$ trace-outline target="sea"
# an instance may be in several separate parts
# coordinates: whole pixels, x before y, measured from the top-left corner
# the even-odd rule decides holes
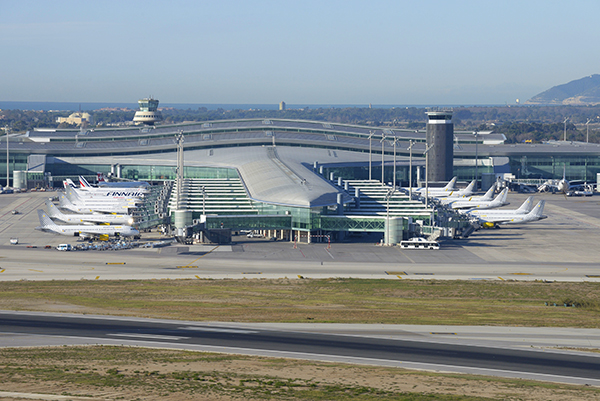
[[[105,108],[127,108],[136,111],[139,107],[137,103],[97,102],[45,102],[23,101],[0,101],[0,109],[7,110],[25,110],[48,111],[88,111],[97,110]],[[203,107],[209,110],[215,110],[219,109],[228,110],[278,110],[280,104],[215,104],[193,103],[160,103],[159,107],[180,109],[183,110],[196,110]],[[501,105],[395,105],[343,104],[286,104],[286,109],[300,109],[339,108],[364,108],[368,107],[389,109],[394,108],[403,108],[414,107],[418,108],[437,107],[458,107],[481,106],[503,106]]]

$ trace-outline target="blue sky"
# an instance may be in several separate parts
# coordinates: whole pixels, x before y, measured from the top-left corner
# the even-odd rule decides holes
[[[282,0],[142,1],[132,0],[72,1],[0,0],[0,101],[132,102],[152,94],[163,103],[277,103],[283,100],[290,104],[404,104],[421,105],[500,104],[524,101],[548,88],[600,72],[600,53],[596,48],[600,35],[600,3],[596,0],[553,1],[486,1],[388,0],[300,1]]]

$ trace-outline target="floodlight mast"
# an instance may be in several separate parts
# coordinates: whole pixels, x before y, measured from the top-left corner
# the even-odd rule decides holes
[[[385,241],[385,245],[389,246],[390,245],[389,236],[389,202],[395,191],[395,187],[388,190],[388,191],[385,198],[387,203],[386,210],[386,226]]]
[[[374,131],[369,131],[369,133],[370,133],[368,137],[369,141],[369,181],[371,181],[372,177],[372,138],[374,134]]]
[[[397,161],[396,154],[396,146],[397,142],[399,139],[398,137],[394,137],[393,141],[391,142],[393,145],[394,158],[393,159],[393,184],[394,190],[396,187],[396,159]]]
[[[412,139],[410,140],[409,141],[409,146],[407,150],[409,150],[409,197],[412,201],[412,149],[415,143]]]
[[[10,184],[9,165],[10,167],[9,160],[9,129],[8,125],[5,125],[4,130],[5,128],[6,138],[6,153],[7,157],[6,164],[6,178],[7,176],[6,183],[6,188],[10,187],[9,182]]]
[[[434,144],[431,144],[430,146],[429,144],[423,153],[425,155],[426,159],[425,177],[426,179],[426,201],[425,206],[428,207],[428,198],[429,200],[428,191],[428,161],[429,157],[428,156],[428,152],[433,148]]]
[[[382,185],[385,185],[384,176],[384,151],[385,137],[384,133],[382,133],[382,137],[380,141],[381,142],[382,150],[382,176],[381,181]]]
[[[566,143],[567,139],[567,124],[566,124],[569,119],[569,117],[566,117],[563,123],[564,123],[564,140]]]

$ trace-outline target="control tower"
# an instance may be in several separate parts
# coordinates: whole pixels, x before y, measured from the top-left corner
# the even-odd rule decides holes
[[[452,120],[452,109],[430,109],[426,112],[428,116],[426,131],[427,144],[432,147],[428,154],[429,161],[427,171],[427,179],[431,182],[438,182],[449,181],[453,176],[453,144],[454,132]]]
[[[158,100],[151,97],[147,98],[141,99],[138,102],[140,110],[135,113],[133,120],[133,122],[140,124],[154,125],[155,122],[162,120],[162,115],[158,109],[159,100]]]

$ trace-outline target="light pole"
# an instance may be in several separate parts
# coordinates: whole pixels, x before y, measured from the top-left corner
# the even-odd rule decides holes
[[[382,155],[382,176],[381,181],[382,185],[385,185],[384,178],[384,148],[385,140],[385,136],[382,132],[382,137],[380,141],[381,142],[382,150],[381,149]]]
[[[594,119],[588,118],[586,124],[587,133],[586,134],[586,143],[589,143],[589,123]]]
[[[425,151],[422,153],[425,155],[426,159],[426,166],[425,170],[426,182],[426,201],[425,206],[428,207],[428,152],[433,148],[434,144],[430,144],[432,145],[427,146]]]
[[[475,191],[479,190],[478,189],[478,132],[477,130],[473,133],[475,137],[475,178]]]
[[[370,133],[368,138],[369,140],[369,182],[372,178],[372,152],[372,137],[374,134],[373,130],[368,132]]]
[[[6,166],[6,178],[7,176],[6,184],[6,188],[10,187],[9,182],[10,184],[9,169],[9,128],[7,124],[4,129],[5,129],[6,135],[6,153],[7,157]]]
[[[408,146],[409,154],[409,196],[412,201],[412,149],[415,143],[411,140],[409,140],[409,148]]]
[[[389,246],[389,202],[395,191],[395,188],[391,188],[393,189],[389,189],[387,193],[385,198],[387,203],[386,210],[386,223],[385,242],[384,240],[385,244]]]
[[[394,137],[394,139],[392,143],[393,145],[394,158],[393,159],[393,184],[394,190],[396,187],[396,146],[398,139],[398,137]]]
[[[566,143],[567,139],[567,124],[566,124],[569,119],[567,116],[564,121],[564,140]]]

